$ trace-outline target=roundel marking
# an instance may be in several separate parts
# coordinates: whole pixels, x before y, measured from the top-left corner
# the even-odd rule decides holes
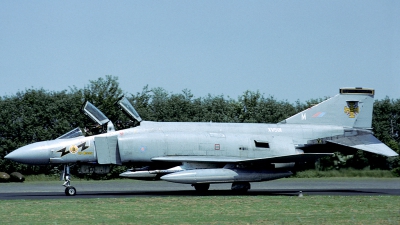
[[[69,149],[69,150],[72,154],[76,154],[77,153],[79,148],[75,145],[72,145]]]

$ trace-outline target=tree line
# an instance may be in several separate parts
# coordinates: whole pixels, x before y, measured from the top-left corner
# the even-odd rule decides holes
[[[204,97],[194,97],[190,90],[185,89],[180,93],[171,93],[160,87],[155,88],[143,87],[142,91],[134,94],[125,92],[119,87],[118,77],[109,75],[94,80],[90,80],[88,85],[81,89],[74,87],[58,92],[41,89],[28,89],[20,91],[13,95],[0,97],[0,170],[9,173],[16,171],[26,174],[44,173],[45,174],[58,173],[59,168],[54,166],[29,166],[15,163],[3,158],[6,154],[22,146],[35,142],[54,139],[77,127],[89,129],[96,125],[81,112],[81,106],[87,100],[91,102],[103,112],[110,120],[119,124],[116,128],[122,129],[135,125],[114,105],[120,96],[125,95],[130,101],[144,120],[166,122],[210,122],[261,123],[277,123],[313,105],[325,100],[325,98],[311,99],[303,103],[297,100],[294,104],[285,101],[277,100],[272,95],[266,96],[258,91],[246,91],[236,99],[220,95],[214,96],[210,94]],[[387,97],[381,100],[375,100],[372,126],[376,137],[400,154],[400,99],[391,99]],[[336,168],[378,169],[391,170],[400,177],[400,157],[393,157],[389,158],[362,151],[358,151],[355,155],[347,156],[338,153],[334,156],[321,159],[317,164],[317,169],[324,170]]]

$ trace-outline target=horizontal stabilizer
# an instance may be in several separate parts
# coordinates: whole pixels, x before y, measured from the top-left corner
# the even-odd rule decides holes
[[[363,135],[344,137],[332,140],[327,140],[327,142],[349,147],[369,152],[386,156],[390,157],[393,156],[398,156],[398,154],[391,149],[386,145],[380,141],[375,137],[371,134],[365,134]]]
[[[250,158],[230,157],[226,157],[204,156],[175,156],[157,157],[152,159],[153,161],[174,162],[192,162],[225,163],[253,162],[274,163],[284,163],[299,162],[314,161],[322,157],[328,156],[332,156],[332,153],[305,153],[301,154],[271,157],[265,158]]]

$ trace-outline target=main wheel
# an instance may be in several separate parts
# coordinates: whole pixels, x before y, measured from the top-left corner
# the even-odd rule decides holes
[[[67,196],[72,196],[76,195],[76,189],[72,186],[68,186],[67,188],[66,186],[65,193]]]
[[[193,187],[194,185],[195,190],[199,192],[203,192],[208,191],[208,190],[210,186],[210,184],[208,183],[203,183],[199,184],[192,184]]]
[[[247,192],[251,187],[250,183],[248,182],[236,182],[232,183],[232,185],[231,190],[243,193]]]

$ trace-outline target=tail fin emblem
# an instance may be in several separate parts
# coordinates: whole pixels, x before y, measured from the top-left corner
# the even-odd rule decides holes
[[[355,117],[359,112],[359,110],[358,101],[347,101],[347,106],[344,107],[344,111],[349,117],[350,118],[355,118]]]

